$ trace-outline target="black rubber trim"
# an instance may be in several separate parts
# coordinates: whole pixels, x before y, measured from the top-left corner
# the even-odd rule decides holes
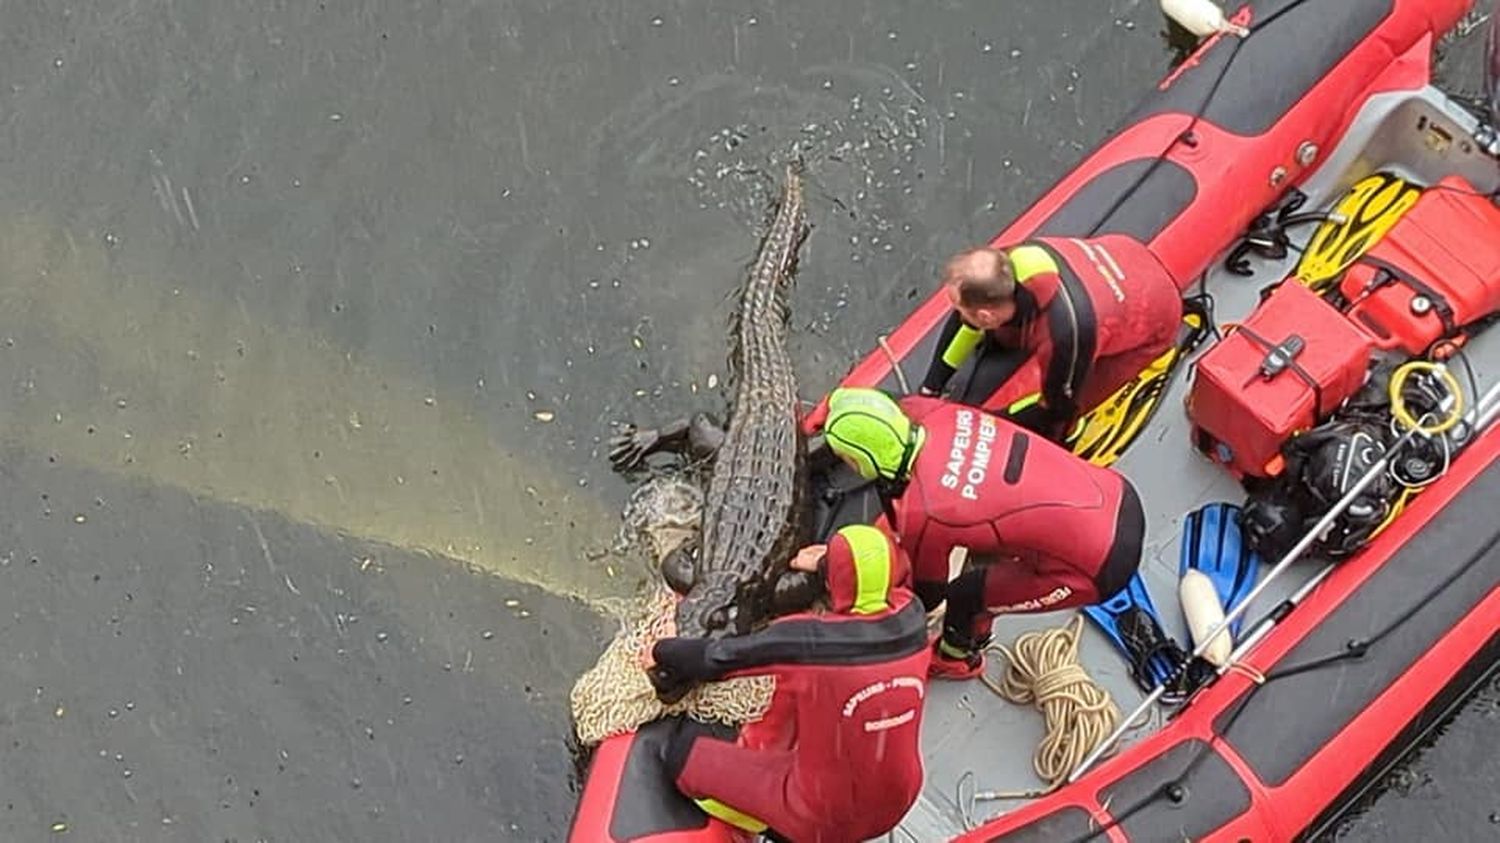
[[[949,393],[948,399],[973,406],[981,406],[1013,376],[1032,356],[1028,350],[1005,345],[988,332],[981,340],[976,350],[954,378],[955,387]]]
[[[737,669],[776,664],[872,664],[918,653],[927,646],[925,615],[920,601],[913,599],[898,612],[876,619],[852,619],[833,621],[811,619],[778,621],[758,633],[713,640],[706,649],[706,663],[717,676]]]
[[[1093,368],[1098,338],[1098,324],[1093,301],[1074,268],[1046,243],[1038,243],[1051,257],[1058,267],[1059,287],[1046,308],[1052,351],[1043,378],[1042,393],[1048,408],[1057,419],[1070,419],[1078,410],[1078,397]]]
[[[1137,184],[1156,158],[1143,158],[1117,164],[1093,176],[1040,224],[1034,236],[1073,237],[1089,237],[1116,234],[1128,235],[1142,243],[1149,243],[1190,205],[1197,196],[1197,184],[1191,172],[1173,161],[1162,161],[1151,174]],[[1100,217],[1119,202],[1119,206],[1106,220]],[[1131,195],[1121,203],[1121,196],[1128,191]]]
[[[942,358],[964,324],[960,314],[955,309],[944,322],[939,332],[934,352],[922,383],[924,387],[936,393],[943,390],[956,372],[956,368],[949,364]]]
[[[1264,134],[1365,39],[1393,11],[1393,0],[1343,0],[1339,3],[1303,2],[1240,43],[1234,63],[1225,74],[1224,67],[1233,53],[1233,39],[1226,39],[1208,51],[1198,66],[1187,70],[1165,91],[1148,98],[1124,120],[1127,127],[1158,114],[1194,114],[1222,73],[1223,78],[1203,113],[1203,119],[1242,137]],[[1300,0],[1253,0],[1251,24],[1264,20]]]
[[[1097,797],[1102,805],[1132,806],[1148,798],[1166,782],[1178,778],[1200,753],[1205,755],[1187,775],[1177,798],[1157,798],[1119,824],[1131,840],[1152,841],[1197,840],[1248,810],[1251,805],[1251,792],[1219,753],[1200,740],[1192,739],[1174,745],[1145,764],[1101,789]]]
[[[1363,656],[1283,678],[1260,689],[1229,724],[1225,722],[1237,706],[1231,703],[1215,722],[1216,731],[1223,732],[1234,749],[1268,786],[1279,786],[1405,672],[1500,582],[1500,545],[1493,545],[1466,571]],[[1343,650],[1348,642],[1378,630],[1387,619],[1409,609],[1413,600],[1472,560],[1496,535],[1494,502],[1500,495],[1500,462],[1495,462],[1479,475],[1330,615],[1280,661],[1277,666],[1296,664]]]
[[[1480,687],[1485,686],[1500,668],[1500,631],[1497,631],[1424,711],[1404,729],[1396,737],[1364,770],[1359,778],[1333,801],[1295,840],[1299,842],[1320,839],[1347,813],[1356,810],[1367,794],[1395,766],[1431,733],[1442,726]]]
[[[1019,482],[1024,466],[1029,446],[1030,437],[1027,433],[1017,430],[1012,435],[1007,460],[1002,477],[1005,483],[1013,485]]]
[[[1127,586],[1131,578],[1138,569],[1142,554],[1145,528],[1143,508],[1137,492],[1128,480],[1124,480],[1124,487],[1113,540],[1109,553],[1096,579],[1096,586],[1100,594],[1100,602],[1104,602]]]
[[[1068,807],[1045,815],[1022,827],[998,836],[989,838],[988,843],[1053,843],[1053,841],[1077,839],[1091,832],[1095,826],[1089,813],[1080,808]]]
[[[678,729],[677,717],[650,722],[638,730],[627,755],[609,825],[610,836],[616,840],[627,841],[675,831],[687,831],[706,827],[709,817],[669,781],[664,760],[667,748]],[[720,728],[720,732],[732,739],[734,731]]]

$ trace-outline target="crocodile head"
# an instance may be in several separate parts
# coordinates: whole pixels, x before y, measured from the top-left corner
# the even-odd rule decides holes
[[[746,633],[753,619],[752,612],[743,611],[742,607],[757,599],[755,595],[745,594],[745,590],[733,576],[722,574],[696,580],[678,605],[676,615],[677,635],[687,637],[702,637],[715,638]]]

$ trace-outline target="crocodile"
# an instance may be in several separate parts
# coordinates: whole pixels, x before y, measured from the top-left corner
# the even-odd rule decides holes
[[[747,633],[772,615],[799,608],[812,600],[817,590],[808,575],[788,570],[787,563],[804,538],[808,446],[800,428],[795,373],[787,347],[789,296],[799,251],[808,233],[800,162],[786,166],[785,181],[731,321],[730,380],[733,391],[727,427],[719,427],[705,412],[652,430],[628,426],[610,441],[610,459],[616,470],[627,471],[640,467],[649,454],[672,451],[709,464],[699,534],[661,560],[663,578],[682,598],[675,613],[678,636],[715,637]]]

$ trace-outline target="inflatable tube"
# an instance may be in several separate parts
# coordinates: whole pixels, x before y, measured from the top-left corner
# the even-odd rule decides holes
[[[1361,107],[1376,93],[1419,89],[1429,82],[1432,43],[1467,11],[1468,0],[1255,0],[1232,13],[1231,20],[1255,30],[1249,38],[1213,37],[1169,76],[1094,151],[990,242],[1009,246],[1032,236],[1128,235],[1145,244],[1184,291],[1241,235],[1253,218],[1300,183],[1342,136]],[[1388,745],[1390,727],[1361,725],[1398,689],[1415,705],[1428,705],[1465,664],[1452,664],[1455,654],[1473,653],[1495,630],[1475,628],[1470,607],[1454,604],[1447,636],[1464,636],[1470,646],[1433,651],[1410,671],[1399,658],[1372,674],[1390,686],[1365,712],[1348,712],[1340,739],[1307,735],[1303,768],[1286,772],[1275,814],[1265,809],[1268,790],[1253,761],[1256,736],[1237,723],[1228,732],[1236,748],[1208,744],[1214,717],[1249,685],[1237,675],[1219,681],[1179,723],[1121,754],[1079,781],[961,839],[970,841],[1075,838],[1110,820],[1105,804],[1127,804],[1170,778],[1207,746],[1208,758],[1194,767],[1193,791],[1217,795],[1193,804],[1208,813],[1190,823],[1172,807],[1154,806],[1122,825],[1131,839],[1180,839],[1233,828],[1231,839],[1291,839],[1283,830],[1305,827],[1333,799],[1328,789],[1349,787],[1356,771],[1329,769],[1330,746],[1347,753]],[[667,781],[661,767],[661,724],[650,724],[634,734],[608,739],[596,751],[569,838],[576,843],[647,841],[654,843],[729,843],[738,833],[701,812]],[[1452,476],[1428,492],[1354,563],[1371,569],[1371,580],[1387,576],[1379,563],[1393,554],[1463,485],[1459,464],[1468,466],[1471,480],[1500,449],[1500,438],[1491,436],[1455,464]],[[924,371],[949,306],[937,289],[888,339],[888,347],[908,372]],[[1256,653],[1279,656],[1299,642],[1325,614],[1344,612],[1339,594],[1275,629]],[[888,355],[877,348],[852,368],[840,384],[899,390]],[[1291,710],[1319,704],[1295,683],[1264,696]],[[1409,596],[1411,585],[1392,578],[1380,588],[1361,590],[1362,600]],[[1500,493],[1500,467],[1484,474],[1494,482],[1464,499],[1476,506]],[[826,395],[804,423],[815,434],[826,415]],[[1273,718],[1276,703],[1252,701],[1249,706]],[[1435,685],[1414,687],[1425,665]],[[1500,612],[1500,593],[1492,593],[1489,618]],[[854,513],[865,521],[879,513]],[[1476,576],[1495,574],[1481,565]]]
[[[1145,242],[1183,290],[1191,286],[1216,258],[1236,242],[1253,218],[1302,181],[1348,128],[1360,108],[1376,93],[1423,88],[1430,79],[1430,52],[1437,35],[1453,27],[1468,8],[1469,0],[1346,0],[1333,4],[1294,0],[1254,0],[1231,17],[1255,30],[1249,38],[1213,37],[1156,87],[1113,134],[990,242],[998,246],[1015,244],[1033,235],[1081,236],[1120,232]],[[934,284],[933,294],[888,337],[888,344],[909,374],[924,372],[950,305]],[[886,352],[876,348],[851,369],[841,385],[900,390]],[[827,399],[806,418],[810,434],[822,425]]]
[[[1452,579],[1420,607],[1421,622],[1402,624],[1353,668],[1338,673],[1339,693],[1330,696],[1327,672],[1311,671],[1264,685],[1233,672],[1202,691],[1172,724],[1099,765],[1078,781],[958,837],[964,843],[1051,840],[1293,840],[1317,830],[1494,668],[1500,642],[1493,618],[1500,617],[1500,545],[1488,512],[1500,490],[1500,430],[1491,430],[1457,459],[1448,474],[1258,644],[1248,666],[1261,672],[1318,659],[1371,632],[1371,619],[1410,612],[1412,596]],[[1130,235],[1147,245],[1184,291],[1236,242],[1255,216],[1275,204],[1323,161],[1373,96],[1429,85],[1432,45],[1467,11],[1467,0],[1348,0],[1339,4],[1259,0],[1234,10],[1232,21],[1261,29],[1241,44],[1230,38],[1212,38],[1141,103],[1118,129],[991,242],[1006,247],[1032,236]],[[936,290],[886,341],[909,375],[924,372],[949,305]],[[840,383],[900,391],[885,350],[873,350]],[[809,434],[822,425],[824,402],[806,420]],[[1181,798],[1152,798],[1174,782]],[[878,512],[839,513],[840,519],[878,516]]]
[[[743,839],[732,827],[708,816],[667,781],[662,759],[665,742],[673,730],[670,720],[647,724],[637,732],[608,738],[596,749],[568,839],[574,843],[737,843]]]

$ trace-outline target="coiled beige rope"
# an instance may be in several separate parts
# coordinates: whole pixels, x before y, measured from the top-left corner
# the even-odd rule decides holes
[[[692,719],[738,725],[758,719],[768,710],[775,686],[772,676],[743,677],[701,685],[673,706],[664,706],[657,698],[644,669],[646,654],[656,641],[670,634],[676,597],[666,587],[659,587],[647,600],[640,617],[625,623],[594,666],[577,680],[570,695],[575,730],[582,745],[593,745],[612,735],[624,733],[665,715],[684,713]]]
[[[1095,747],[1112,733],[1122,715],[1109,694],[1094,681],[1078,662],[1078,647],[1083,618],[1080,613],[1070,626],[1026,633],[1017,638],[1010,649],[997,644],[989,648],[1004,655],[1009,664],[1000,683],[981,676],[985,684],[1006,700],[1019,704],[1032,703],[1045,714],[1046,732],[1034,755],[1033,766],[1038,776],[1048,783],[1047,791],[1055,789]]]

